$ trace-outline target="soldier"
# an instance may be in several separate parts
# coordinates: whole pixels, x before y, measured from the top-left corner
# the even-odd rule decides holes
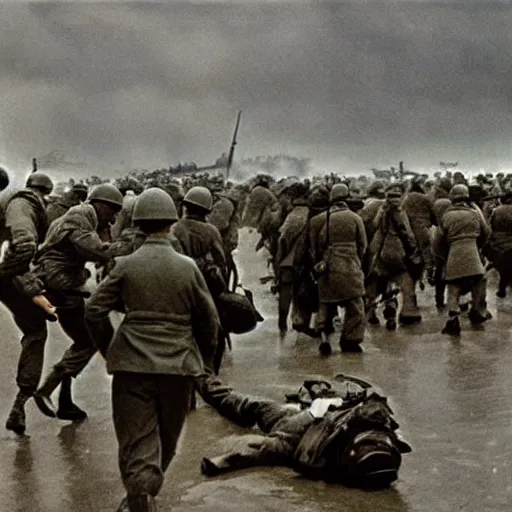
[[[71,188],[64,193],[62,197],[53,197],[48,204],[46,211],[49,225],[56,219],[60,217],[73,206],[77,205],[84,201],[87,197],[88,191],[88,187],[81,183],[73,184]]]
[[[273,466],[280,465],[292,467],[306,477],[363,488],[380,488],[389,486],[397,477],[403,453],[409,453],[413,449],[397,434],[398,426],[387,403],[386,398],[375,393],[366,393],[371,385],[355,378],[340,375],[335,378],[342,385],[356,385],[362,390],[355,393],[337,391],[335,386],[328,381],[316,380],[305,381],[296,397],[286,396],[302,403],[299,410],[291,404],[282,405],[274,401],[237,393],[217,379],[207,379],[201,386],[203,399],[223,416],[243,427],[252,427],[256,424],[263,433],[254,432],[239,436],[229,452],[217,457],[203,459],[201,469],[206,476],[215,476],[232,470],[258,466]]]
[[[208,217],[208,222],[217,228],[221,235],[223,242],[224,252],[227,262],[228,269],[227,271],[228,283],[231,273],[236,279],[237,273],[233,259],[232,252],[237,248],[239,236],[238,232],[240,225],[240,215],[238,209],[238,205],[233,192],[223,192],[223,182],[222,178],[216,180],[210,187],[213,198],[213,205]]]
[[[277,273],[276,278],[276,282],[279,295],[278,317],[278,325],[281,333],[285,333],[288,327],[287,322],[290,306],[292,302],[293,290],[293,284],[296,279],[294,263],[296,248],[302,233],[307,225],[309,210],[307,203],[308,187],[299,182],[291,186],[292,208],[279,230],[279,236],[277,244],[276,265]]]
[[[431,228],[436,222],[432,199],[425,194],[419,181],[415,179],[411,183],[410,188],[406,195],[403,202],[403,206],[408,218],[422,258],[422,264],[428,276],[433,276],[434,266],[431,243]]]
[[[86,203],[73,207],[64,215],[52,224],[35,260],[37,274],[41,281],[41,286],[57,309],[58,320],[63,330],[71,339],[73,343],[47,377],[34,396],[35,401],[43,414],[65,420],[79,421],[86,418],[86,413],[73,403],[71,391],[71,382],[85,367],[95,353],[96,349],[84,323],[84,297],[88,295],[83,289],[87,276],[85,265],[87,261],[105,263],[112,257],[108,246],[100,238],[99,233],[111,224],[122,206],[123,198],[118,189],[110,184],[102,184],[95,187],[91,192]],[[60,385],[58,408],[56,412],[51,399],[51,394]]]
[[[227,277],[227,266],[222,239],[218,229],[207,221],[207,215],[211,211],[213,200],[211,192],[205,187],[195,186],[188,191],[183,200],[186,215],[172,226],[171,233],[177,238],[183,249],[183,253],[195,260],[204,276],[214,300],[226,289]],[[214,363],[214,368],[217,373],[221,364],[226,342],[226,334],[219,331],[219,338]]]
[[[421,321],[421,316],[416,303],[415,286],[415,281],[419,278],[421,266],[421,258],[407,215],[401,206],[404,192],[403,183],[390,183],[386,189],[386,200],[377,206],[372,217],[368,217],[365,224],[367,236],[369,243],[366,273],[366,292],[367,308],[372,312],[375,299],[381,294],[385,300],[384,316],[386,320],[386,327],[390,330],[396,329],[396,312],[398,303],[392,294],[391,286],[393,282],[397,283],[402,294],[402,308],[399,316],[400,324],[413,324]],[[378,323],[378,318],[374,316],[373,322]]]
[[[472,306],[468,314],[471,324],[481,324],[490,318],[486,305],[486,285],[485,272],[480,251],[487,241],[490,234],[490,230],[485,221],[481,212],[469,204],[470,199],[468,187],[460,184],[454,186],[449,194],[452,204],[446,211],[442,218],[439,235],[435,242],[434,250],[439,254],[439,248],[446,244],[448,254],[446,263],[445,280],[447,284],[447,296],[448,318],[442,332],[443,334],[460,335],[460,317],[459,297],[466,293],[471,292],[472,298]]]
[[[147,237],[140,249],[131,255],[117,258],[115,267],[93,294],[85,309],[88,327],[102,354],[106,357],[107,371],[113,375],[112,386],[113,419],[119,447],[119,466],[127,495],[119,511],[142,512],[155,510],[154,498],[161,489],[165,473],[173,457],[194,390],[194,380],[211,368],[219,322],[214,303],[199,269],[191,259],[175,252],[168,238],[171,225],[178,220],[175,206],[169,195],[159,189],[147,189],[141,195],[135,207],[133,219]],[[127,314],[115,334],[109,319],[110,311],[120,308]]]
[[[331,209],[315,217],[310,222],[310,237],[314,258],[317,264],[319,298],[318,327],[322,334],[322,341],[319,347],[321,355],[330,355],[332,351],[328,335],[325,330],[325,324],[336,316],[337,307],[345,308],[345,318],[340,341],[341,352],[362,352],[360,345],[364,340],[365,322],[365,311],[363,297],[365,293],[362,263],[367,246],[367,240],[363,223],[360,217],[349,209],[344,200],[349,196],[348,186],[342,184],[335,184],[331,190],[330,195]]]
[[[44,197],[51,193],[53,186],[51,179],[43,173],[35,172],[28,177],[25,189],[11,192],[2,198],[3,223],[0,243],[7,241],[9,245],[0,266],[0,301],[11,311],[14,321],[23,334],[21,341],[21,353],[18,361],[16,382],[19,389],[6,423],[6,428],[22,436],[26,429],[25,404],[34,394],[40,379],[44,360],[44,349],[47,337],[46,318],[54,319],[55,309],[43,295],[39,289],[32,290],[28,298],[20,291],[20,287],[34,281],[35,277],[30,271],[30,266],[35,255],[38,245],[44,238],[47,230],[46,205]]]
[[[507,190],[501,199],[501,204],[494,209],[490,217],[490,227],[492,232],[489,241],[487,254],[499,274],[499,280],[498,289],[496,293],[497,297],[502,298],[506,297],[508,285],[512,283],[512,272],[510,269],[510,265],[512,253],[512,190]]]

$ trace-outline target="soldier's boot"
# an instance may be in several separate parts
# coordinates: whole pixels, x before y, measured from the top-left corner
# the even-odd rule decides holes
[[[41,412],[46,416],[54,418],[56,417],[56,413],[54,405],[51,399],[51,395],[55,389],[59,386],[62,380],[62,376],[53,369],[44,382],[42,386],[38,389],[34,395],[34,401]]]
[[[386,320],[386,328],[389,330],[395,330],[397,326],[396,317],[396,307],[393,305],[388,305],[384,308],[383,313],[384,317]]]
[[[156,504],[154,499],[151,495],[145,494],[141,494],[137,495],[127,495],[128,512],[156,512]]]
[[[372,325],[378,325],[380,324],[379,317],[378,319],[376,312],[374,307],[368,315],[368,323]]]
[[[71,376],[65,375],[62,379],[59,397],[59,406],[56,414],[58,419],[78,422],[83,421],[87,418],[86,412],[79,408],[72,400],[71,386],[72,382]]]
[[[448,320],[447,320],[441,334],[447,334],[455,336],[459,336],[461,332],[460,321],[458,312],[450,311]]]
[[[7,430],[10,430],[21,436],[25,433],[26,428],[25,417],[25,403],[30,399],[30,395],[26,394],[19,390],[16,397],[13,405],[6,422],[5,426]]]
[[[325,356],[326,357],[331,355],[332,353],[332,348],[330,343],[328,334],[322,331],[321,336],[321,342],[319,345],[319,352],[321,356]]]

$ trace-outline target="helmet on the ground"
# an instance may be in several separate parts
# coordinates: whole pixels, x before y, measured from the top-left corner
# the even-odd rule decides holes
[[[467,186],[462,184],[457,184],[452,187],[450,191],[450,198],[452,201],[461,200],[468,200],[469,198],[469,190]]]
[[[144,190],[137,199],[135,205],[133,212],[133,221],[152,220],[161,220],[178,221],[178,216],[177,211],[174,203],[170,195],[160,188],[155,187]]]
[[[26,182],[26,188],[33,188],[38,189],[42,191],[47,194],[50,194],[53,189],[53,183],[51,179],[46,174],[38,172],[32,172],[29,176]]]
[[[340,183],[339,184],[335,184],[332,188],[330,192],[330,200],[331,202],[342,201],[346,199],[349,195],[349,190],[347,186],[347,185]]]
[[[189,204],[197,206],[202,208],[208,211],[211,211],[213,204],[213,200],[212,195],[209,189],[205,187],[201,186],[193,186],[185,195],[183,201],[185,204]]]
[[[9,184],[9,177],[7,172],[4,168],[0,167],[0,191],[6,189]]]
[[[93,188],[88,197],[88,201],[92,203],[95,202],[100,202],[108,204],[117,208],[121,209],[123,202],[123,197],[121,193],[114,185],[107,183],[102,183]]]
[[[383,431],[369,430],[358,434],[342,449],[341,456],[338,463],[342,473],[342,479],[348,483],[360,487],[380,488],[388,486],[397,479],[399,469],[402,461],[401,452],[391,434]]]

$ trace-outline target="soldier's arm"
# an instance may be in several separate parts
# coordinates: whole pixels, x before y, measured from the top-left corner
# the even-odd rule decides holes
[[[225,270],[227,265],[224,250],[223,242],[220,234],[218,230],[214,227],[212,238],[212,243],[210,252],[215,263],[217,265],[222,269]]]
[[[35,207],[24,198],[21,197],[12,199],[7,207],[5,214],[5,220],[6,228],[11,232],[11,239],[3,260],[0,264],[0,276],[13,275],[22,274],[29,270],[29,266],[36,253],[37,246],[42,241],[38,240],[37,217],[37,213]]]
[[[71,232],[69,239],[73,244],[78,253],[88,261],[95,262],[104,263],[116,255],[112,253],[113,248],[109,244],[102,241],[99,235],[96,231],[82,230],[76,229]]]
[[[366,233],[363,221],[360,217],[356,217],[356,238],[358,254],[360,261],[362,261],[366,252],[368,243],[367,240]]]
[[[206,368],[209,373],[213,373],[213,358],[217,343],[217,340],[220,327],[220,322],[215,304],[209,291],[205,280],[198,267],[195,264],[194,273],[194,277],[192,285],[192,326],[194,337],[202,356]]]
[[[85,319],[87,327],[95,344],[102,355],[105,356],[114,333],[113,327],[109,317],[109,313],[114,310],[123,310],[124,306],[122,303],[121,294],[123,279],[122,265],[117,263],[106,278],[100,283],[86,304],[85,311]]]

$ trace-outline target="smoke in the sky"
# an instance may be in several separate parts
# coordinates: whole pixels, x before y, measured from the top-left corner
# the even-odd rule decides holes
[[[284,153],[311,159],[312,169],[359,173],[371,167],[393,166],[403,159],[410,168],[436,166],[440,160],[458,160],[463,166],[494,169],[512,165],[510,130],[512,123],[512,7],[505,2],[416,2],[280,3],[215,5],[152,3],[0,3],[0,88],[0,160],[12,169],[30,168],[30,159],[60,149],[65,155],[57,171],[66,174],[105,174],[135,168],[159,168],[193,160],[199,165],[210,165],[229,145],[237,111],[244,110],[235,159]]]

